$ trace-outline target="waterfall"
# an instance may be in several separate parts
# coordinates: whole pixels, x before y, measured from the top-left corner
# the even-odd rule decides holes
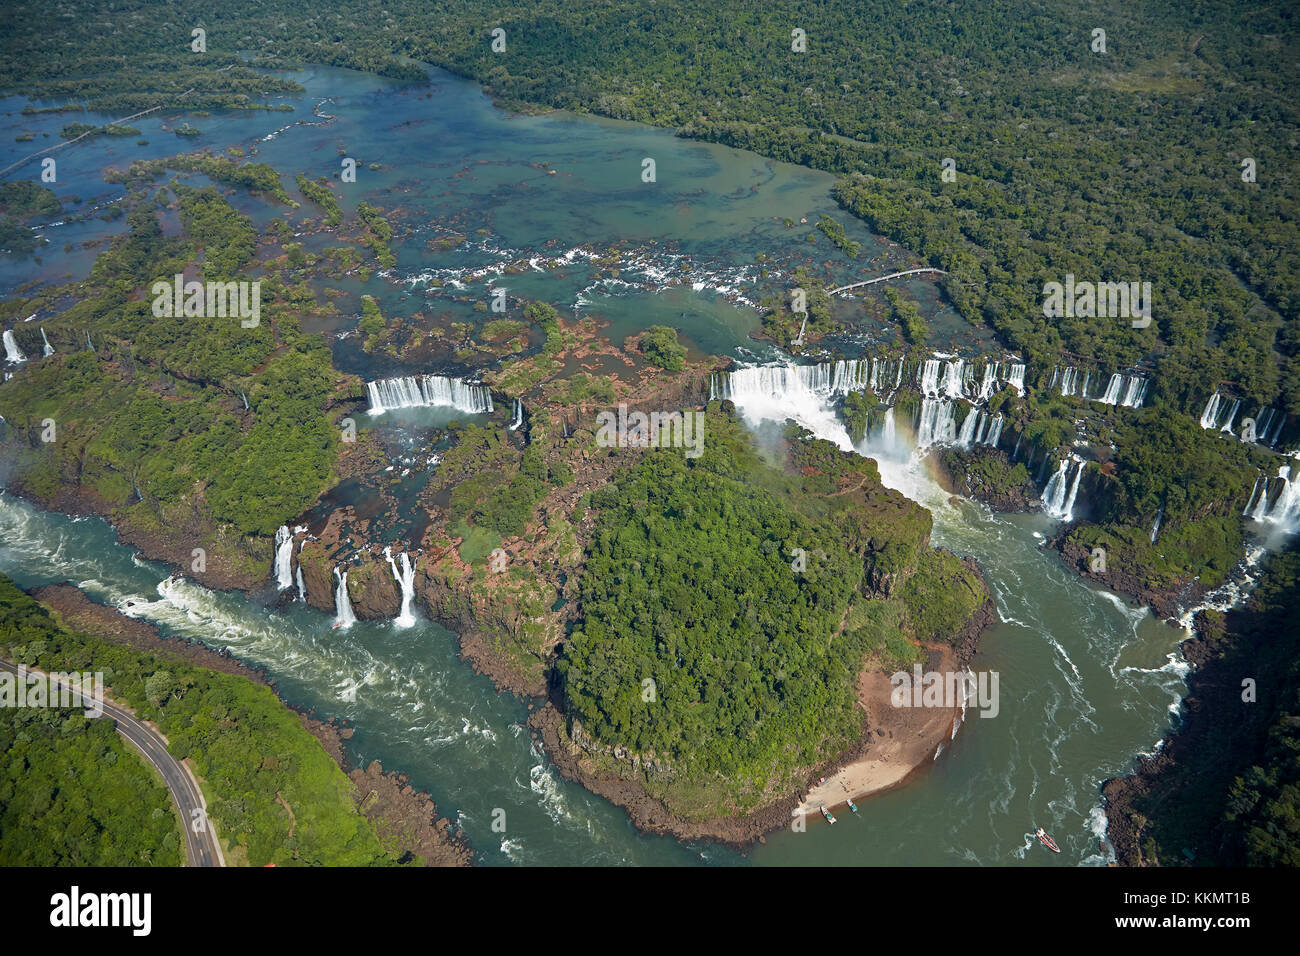
[[[1269,442],[1270,448],[1275,446],[1281,431],[1288,417],[1287,413],[1281,413],[1278,417],[1278,422],[1273,431],[1272,436]]]
[[[965,366],[963,360],[957,359],[945,364],[945,375],[941,387],[945,396],[951,399],[958,399],[963,397],[965,380]]]
[[[1085,466],[1085,461],[1079,460],[1073,483],[1070,490],[1065,506],[1064,513],[1064,520],[1072,520],[1074,508],[1076,501],[1081,479]]]
[[[972,407],[963,422],[957,441],[958,445],[964,448],[968,448],[974,443],[976,430],[980,416],[980,411]]]
[[[1058,517],[1062,516],[1064,505],[1066,477],[1070,460],[1067,458],[1062,460],[1056,473],[1052,476],[1043,492],[1042,499],[1044,509],[1048,514]]]
[[[1129,375],[1117,372],[1111,376],[1104,394],[1097,401],[1110,405],[1118,405],[1124,407],[1141,407],[1144,398],[1148,380],[1138,375]]]
[[[1124,407],[1141,408],[1143,403],[1148,384],[1148,379],[1137,376],[1129,376],[1126,391],[1120,403]]]
[[[1078,390],[1078,370],[1073,367],[1067,367],[1059,373],[1059,388],[1061,396],[1071,396],[1076,394]],[[1054,369],[1052,381],[1048,388],[1058,385],[1058,370]]]
[[[1260,444],[1266,444],[1271,447],[1275,446],[1277,438],[1286,419],[1286,415],[1275,408],[1262,406],[1256,417],[1256,442]]]
[[[353,612],[347,590],[347,571],[340,573],[336,566],[333,573],[338,583],[335,591],[336,613],[336,620],[335,627],[348,628],[357,621]]]
[[[1293,533],[1300,529],[1300,482],[1291,480],[1291,466],[1281,466],[1277,476],[1283,486],[1275,501],[1263,515],[1263,519],[1280,527],[1286,533]]]
[[[394,623],[399,627],[406,628],[414,625],[415,619],[413,611],[414,589],[414,568],[406,551],[400,553],[401,568],[400,572],[391,554],[391,548],[386,547],[383,552],[389,563],[395,578],[401,590],[402,600],[400,612]]]
[[[1026,368],[1025,364],[1011,364],[1005,383],[1016,389],[1019,396],[1023,397],[1024,393],[1024,383]]]
[[[715,376],[712,386],[712,398],[732,401],[750,418],[781,422],[792,419],[815,434],[833,441],[844,450],[853,450],[853,443],[830,402],[830,389],[833,382],[833,366],[814,366],[771,365],[742,368]]]
[[[243,405],[245,411],[248,411],[250,407],[245,393],[241,392],[241,397]]]
[[[367,383],[371,415],[379,415],[390,409],[423,406],[449,406],[466,413],[477,414],[489,413],[493,411],[490,389],[486,386],[438,375],[426,375],[418,378],[412,376],[380,380]]]
[[[1257,521],[1262,519],[1267,510],[1268,487],[1268,477],[1261,473],[1257,477],[1247,504],[1242,513],[1242,517],[1249,517]],[[1263,484],[1261,490],[1261,480]]]
[[[301,564],[296,567],[296,581],[299,601],[306,603],[306,597]]]
[[[509,430],[513,431],[518,429],[522,423],[523,419],[523,410],[521,401],[515,398],[515,406],[513,419],[509,426]]]
[[[41,326],[41,332],[43,343],[43,354],[45,358],[55,354],[55,350],[49,342],[43,327]]]
[[[291,563],[292,563],[292,556],[293,534],[287,526],[281,526],[275,534],[276,550],[274,566],[278,589],[282,591],[292,586],[293,582]]]
[[[1002,414],[998,413],[994,418],[983,443],[990,447],[997,447],[999,442],[1004,420]]]
[[[935,444],[951,444],[956,437],[956,427],[954,419],[955,403],[925,397],[922,402],[922,406],[917,431],[917,448],[925,448]]]
[[[1011,456],[1013,462],[1017,459],[1019,447],[1023,438],[1023,431],[1018,433],[1016,445],[1015,445]]]
[[[1233,434],[1232,427],[1235,421],[1236,415],[1240,406],[1240,399],[1236,399],[1231,407],[1225,423],[1220,429],[1220,432]]]
[[[711,399],[723,399],[735,402],[761,397],[776,398],[785,395],[794,396],[796,401],[811,397],[822,399],[870,389],[871,365],[870,360],[842,360],[837,362],[812,365],[773,365],[748,367],[715,376],[711,381]]]
[[[1067,521],[1071,520],[1079,486],[1085,463],[1072,456],[1062,460],[1057,470],[1049,481],[1042,495],[1044,511],[1053,517]],[[1073,481],[1067,492],[1068,474],[1071,461],[1077,461],[1078,465]]]
[[[888,406],[878,437],[890,448],[897,444],[895,413],[891,388],[897,389],[904,373],[904,362],[890,359],[858,359],[808,365],[778,364],[746,367],[713,375],[710,380],[710,400],[731,400],[755,417],[778,421],[793,419],[821,435],[823,427],[842,432],[832,399],[856,391],[868,390],[881,396],[883,404]],[[947,361],[935,358],[923,360],[915,370],[916,386],[923,396],[916,424],[918,448],[939,444],[995,445],[1000,437],[1003,420],[972,405],[959,427],[957,420],[958,400],[967,401],[995,392],[1003,366],[991,362],[981,370],[962,359]],[[1009,370],[1016,380],[1023,381],[1024,365],[1014,365]]]
[[[1163,515],[1163,504],[1158,509],[1149,537],[1150,543],[1154,544],[1160,527]]]
[[[3,332],[2,338],[7,361],[12,364],[17,364],[27,361],[26,357],[17,344],[13,330],[11,329]]]
[[[939,373],[942,363],[937,360],[931,359],[925,361],[920,370],[919,385],[922,395],[926,397],[938,397],[940,393],[939,388]]]
[[[89,331],[86,330],[87,349],[90,351],[95,351],[90,335]]]
[[[1207,429],[1214,428],[1217,422],[1218,411],[1220,404],[1220,396],[1217,391],[1212,394],[1205,407],[1200,419],[1200,424],[1203,429]]]

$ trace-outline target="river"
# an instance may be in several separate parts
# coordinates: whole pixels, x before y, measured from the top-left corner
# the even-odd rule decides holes
[[[749,855],[637,835],[620,811],[553,773],[524,730],[527,705],[501,695],[458,659],[455,636],[425,620],[406,630],[381,621],[332,631],[330,617],[304,607],[268,611],[272,591],[248,598],[170,579],[166,567],[139,559],[103,521],[42,513],[8,494],[0,496],[0,569],[25,587],[67,581],[174,634],[201,639],[268,671],[289,703],[353,723],[350,754],[406,773],[464,828],[484,864],[671,864],[1084,865],[1106,862],[1098,785],[1161,740],[1184,687],[1177,630],[1068,574],[1041,545],[1053,522],[1043,515],[997,516],[974,504],[951,501],[906,457],[881,462],[884,479],[935,511],[934,543],[981,561],[1003,622],[987,631],[973,668],[1000,672],[1000,713],[984,720],[974,711],[933,763],[900,788],[865,800],[833,828],[812,820],[805,833],[776,833]],[[657,322],[680,326],[697,350],[750,358],[766,352],[746,336],[758,325],[752,304],[779,288],[796,265],[814,264],[836,284],[919,264],[835,208],[827,175],[632,124],[557,113],[523,118],[498,111],[473,84],[439,72],[431,89],[395,92],[380,78],[340,69],[307,68],[295,113],[232,114],[192,120],[204,132],[191,142],[160,129],[177,118],[154,114],[136,121],[148,146],[101,137],[60,151],[59,196],[109,204],[122,193],[101,180],[104,167],[195,148],[241,146],[286,174],[331,175],[343,154],[359,159],[358,183],[340,188],[349,215],[361,199],[383,207],[398,234],[393,272],[340,281],[339,315],[308,327],[324,333],[351,326],[363,292],[374,294],[389,315],[425,310],[479,323],[472,304],[489,286],[608,320],[613,340]],[[53,245],[70,251],[0,266],[0,288],[87,274],[95,252],[79,245],[119,233],[123,224],[94,221],[44,228]],[[946,350],[992,346],[939,302],[928,279],[905,280]],[[68,117],[18,115],[22,100],[6,99],[0,140],[12,144],[17,131],[56,132]],[[861,261],[849,264],[814,228],[822,213],[834,215],[866,250]],[[353,337],[335,346],[339,365],[377,377],[393,371],[362,356]],[[235,194],[231,199],[261,225],[272,217],[319,215],[308,206],[295,213]],[[620,277],[597,277],[591,257],[619,254]],[[1036,825],[1051,831],[1064,852],[1049,855],[1031,837]],[[861,347],[893,333],[868,321]],[[448,251],[429,246],[454,231],[467,240]],[[645,157],[656,159],[656,183],[640,178]],[[306,236],[308,250],[338,243],[330,237]],[[491,828],[496,809],[505,810],[505,833]],[[27,144],[15,144],[0,161],[12,162]]]

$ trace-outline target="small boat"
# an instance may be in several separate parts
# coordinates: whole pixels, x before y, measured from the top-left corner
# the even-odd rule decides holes
[[[857,814],[858,809],[855,803],[851,799],[847,799],[847,804],[852,812]]]
[[[831,814],[823,804],[818,808],[829,824],[834,825],[836,821],[835,817]]]
[[[1050,850],[1059,854],[1061,851],[1053,839],[1040,827],[1036,830],[1035,835],[1040,841],[1045,846]]]

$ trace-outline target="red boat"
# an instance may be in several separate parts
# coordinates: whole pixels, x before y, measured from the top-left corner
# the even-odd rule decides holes
[[[1050,850],[1059,854],[1061,851],[1055,842],[1042,828],[1038,828],[1035,833],[1040,842]]]

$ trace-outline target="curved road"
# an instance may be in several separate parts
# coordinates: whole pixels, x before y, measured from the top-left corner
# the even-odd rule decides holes
[[[177,807],[185,836],[188,866],[225,866],[207,817],[205,804],[198,786],[187,770],[168,753],[166,741],[159,732],[138,719],[130,712],[105,700],[103,704],[104,713],[115,720],[117,732],[129,742],[161,775]],[[6,660],[0,660],[0,668],[17,675],[17,667]],[[195,821],[203,821],[200,832],[195,833]],[[33,668],[26,668],[28,674],[45,673]]]

